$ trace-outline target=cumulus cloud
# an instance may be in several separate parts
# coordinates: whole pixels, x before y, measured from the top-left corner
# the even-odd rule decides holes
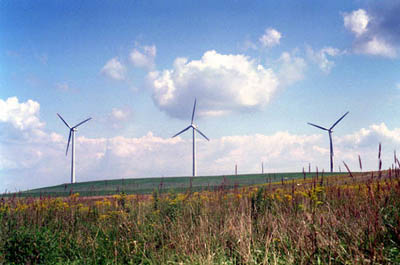
[[[215,161],[212,166],[213,170],[217,171],[222,169],[228,172],[233,169],[234,164],[238,164],[243,172],[259,172],[259,162],[263,161],[270,171],[287,171],[296,170],[295,168],[301,169],[302,165],[309,162],[315,162],[309,160],[308,154],[310,153],[313,143],[319,142],[321,137],[318,135],[295,135],[288,132],[277,132],[271,135],[253,134],[255,135],[244,135],[223,137],[210,142],[211,147],[206,149],[211,151],[210,156],[214,156]]]
[[[132,111],[128,108],[112,108],[111,113],[109,113],[109,114],[105,120],[107,124],[107,125],[111,125],[114,129],[120,129],[127,126],[128,124],[127,120],[128,121],[132,114]]]
[[[101,73],[102,73],[108,77],[117,80],[124,80],[125,78],[126,69],[124,65],[116,58],[112,58],[104,65],[101,71]]]
[[[367,128],[363,128],[353,133],[343,137],[343,141],[348,144],[355,144],[358,146],[367,146],[375,143],[379,143],[380,139],[385,140],[391,141],[393,143],[400,143],[400,129],[398,128],[391,130],[387,127],[385,123],[379,124],[372,124]]]
[[[230,136],[213,139],[209,142],[198,140],[197,146],[198,169],[199,175],[210,175],[233,174],[235,164],[237,164],[241,172],[260,172],[260,162],[264,162],[267,172],[276,172],[301,171],[302,167],[311,163],[313,167],[317,166],[321,169],[329,170],[329,139],[325,134],[299,135],[283,131],[268,135],[259,134]],[[93,146],[103,146],[99,149],[105,150],[100,164],[108,165],[111,176],[120,177],[190,175],[192,159],[191,148],[191,139],[173,138],[164,138],[156,136],[150,132],[146,135],[138,138],[115,137],[106,140],[108,148],[104,148],[104,139],[95,144],[96,139],[91,140]],[[400,129],[389,130],[384,124],[375,124],[350,134],[342,136],[334,135],[335,157],[334,155],[335,170],[345,160],[348,165],[355,170],[358,164],[358,154],[362,154],[364,169],[376,169],[378,145],[381,141],[384,149],[383,156],[385,165],[390,166],[393,149],[400,146]]]
[[[247,41],[244,41],[240,48],[245,51],[250,50],[248,49],[256,50],[258,49],[257,45],[251,41],[249,40],[245,40]]]
[[[30,99],[25,102],[19,102],[18,97],[12,97],[5,100],[0,99],[0,180],[6,188],[8,183],[17,187],[22,186],[26,183],[34,184],[37,179],[40,175],[36,169],[37,165],[42,164],[44,173],[45,167],[48,167],[48,161],[54,160],[52,164],[55,168],[60,164],[55,160],[58,156],[53,151],[55,146],[59,146],[61,136],[55,133],[45,133],[45,123],[40,120],[39,116],[40,104]]]
[[[155,64],[154,59],[155,61],[156,53],[156,47],[157,46],[154,45],[150,46],[145,46],[133,49],[130,54],[130,59],[134,66],[147,69],[149,70],[154,68]]]
[[[372,36],[371,38],[367,40],[359,41],[356,46],[355,49],[356,52],[365,54],[382,56],[386,57],[393,58],[397,56],[396,48],[391,45],[391,44],[380,38],[376,36]]]
[[[349,30],[353,32],[358,36],[362,35],[363,34],[367,31],[367,27],[369,22],[371,19],[370,17],[365,10],[361,9],[359,9],[350,13],[346,13],[343,15],[344,21],[344,26]]]
[[[272,47],[278,45],[282,36],[282,34],[278,31],[275,29],[271,28],[267,28],[265,31],[265,32],[259,39],[259,40],[264,47]]]
[[[377,155],[378,157],[378,147],[380,142],[382,145],[382,155],[383,167],[386,168],[391,167],[393,160],[393,150],[399,150],[400,146],[400,128],[389,129],[384,123],[379,124],[372,124],[367,128],[363,128],[350,134],[336,138],[336,142],[338,151],[334,153],[338,155],[344,160],[349,161],[352,165],[353,169],[358,169],[357,160],[355,156],[356,152],[361,155],[363,162],[363,170],[365,165],[367,170],[377,170],[378,162]]]
[[[190,112],[190,104],[196,96],[199,100],[198,114],[213,116],[227,114],[233,112],[250,111],[259,110],[270,102],[271,98],[280,87],[291,84],[303,78],[306,65],[304,59],[287,53],[282,54],[281,58],[276,62],[278,71],[265,67],[249,57],[241,54],[220,54],[213,49],[204,53],[201,59],[189,61],[185,58],[176,58],[172,69],[150,72],[148,76],[149,85],[153,93],[153,99],[156,105],[172,117],[186,118],[185,111]]]
[[[191,175],[192,162],[192,139],[159,137],[150,132],[141,137],[88,138],[80,133],[76,140],[76,176],[78,181],[85,181],[105,179]],[[209,142],[199,139],[197,143],[197,163],[199,175],[212,175],[233,174],[236,163],[241,173],[250,173],[261,172],[260,163],[264,162],[266,172],[276,172],[299,171],[310,162],[313,168],[318,165],[319,169],[329,169],[329,138],[323,134],[301,135],[283,131],[268,135],[259,134],[230,136],[213,139]],[[20,138],[16,141],[0,138],[0,190],[7,190],[23,189],[67,183],[70,176],[70,157],[65,155],[66,138],[54,132],[48,133],[42,127],[45,137],[35,134],[30,130],[18,129],[19,133],[30,132],[30,138]],[[362,156],[364,169],[377,169],[377,149],[379,142],[382,142],[384,167],[390,167],[393,149],[400,148],[400,128],[391,129],[381,122],[347,135],[333,136],[335,152],[335,169],[344,161],[355,171],[358,167],[358,153]],[[9,124],[14,126],[12,119],[5,119],[1,116],[0,124]],[[21,124],[26,124],[25,119]],[[18,105],[27,104],[23,102]],[[21,128],[18,123],[17,128]]]
[[[16,97],[0,101],[0,126],[9,125],[6,129],[14,129],[15,133],[26,134],[30,137],[19,137],[9,140],[8,135],[0,137],[0,190],[14,190],[61,184],[69,181],[70,173],[70,157],[65,157],[66,137],[54,132],[47,132],[43,122],[39,118],[39,103],[31,100],[20,103]],[[190,138],[162,138],[150,132],[141,137],[90,138],[80,133],[76,140],[76,175],[78,181],[85,181],[105,179],[191,175],[192,143]],[[260,163],[264,162],[266,172],[301,171],[302,167],[311,163],[312,167],[318,166],[320,170],[329,168],[329,138],[324,134],[300,135],[283,131],[268,135],[259,134],[230,136],[213,139],[209,142],[199,139],[197,143],[198,175],[212,175],[233,174],[236,163],[241,173],[250,173],[261,172]],[[335,169],[345,160],[352,170],[358,170],[358,154],[362,157],[364,170],[377,169],[377,158],[378,144],[382,142],[384,167],[390,167],[393,159],[393,150],[400,148],[400,128],[391,129],[381,122],[346,135],[334,134],[333,139],[335,153],[334,160]],[[114,114],[120,118],[124,118],[124,114],[115,109]],[[34,131],[39,129],[41,135]]]
[[[295,55],[287,52],[283,52],[278,61],[279,69],[278,73],[278,77],[282,86],[287,86],[304,79],[304,75],[307,65],[306,61],[302,58]]]
[[[20,130],[34,129],[43,127],[44,123],[40,121],[38,116],[40,107],[39,103],[29,99],[28,101],[20,103],[17,97],[11,97],[4,101],[5,100],[0,99],[0,122],[13,124],[12,125],[16,128]]]
[[[400,31],[398,26],[400,22],[400,19],[398,15],[400,11],[400,2],[396,1],[392,2],[385,1],[380,4],[372,7],[367,11],[363,9],[359,9],[350,13],[344,13],[343,17],[344,21],[344,26],[355,35],[354,46],[354,50],[356,53],[393,58],[397,57],[398,49],[400,42]]]
[[[124,120],[129,116],[129,112],[126,111],[121,109],[115,108],[113,108],[111,114],[114,119],[119,120]]]
[[[339,49],[331,47],[325,47],[317,51],[314,51],[311,47],[307,47],[306,49],[308,57],[309,57],[312,62],[316,63],[323,72],[328,73],[329,73],[334,66],[335,64],[331,59],[330,61],[330,57],[334,57],[340,55],[341,53]]]

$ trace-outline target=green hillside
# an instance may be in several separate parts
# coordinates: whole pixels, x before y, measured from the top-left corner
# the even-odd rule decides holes
[[[63,184],[55,186],[41,188],[20,192],[15,195],[20,196],[67,196],[72,193],[78,193],[82,196],[88,196],[109,195],[123,192],[127,194],[149,194],[156,190],[163,192],[167,192],[171,190],[179,192],[186,191],[190,186],[192,180],[192,190],[196,191],[203,190],[214,190],[220,188],[226,188],[224,189],[273,182],[278,182],[282,180],[290,180],[304,177],[303,173],[270,173],[268,174],[255,174],[233,175],[208,176],[194,177],[175,177],[153,178],[120,179],[83,182],[72,184]],[[345,173],[324,173],[324,176],[343,174]],[[307,178],[315,176],[315,173],[306,173]],[[9,196],[14,194],[6,194]]]

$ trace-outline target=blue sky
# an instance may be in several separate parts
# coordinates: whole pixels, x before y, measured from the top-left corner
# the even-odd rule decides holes
[[[358,154],[365,156],[365,167],[375,169],[377,144],[382,142],[389,158],[400,143],[399,109],[396,103],[400,97],[399,58],[400,34],[399,1],[104,1],[2,1],[0,10],[0,132],[0,190],[22,189],[68,182],[69,159],[64,153],[68,132],[57,116],[57,112],[73,125],[88,117],[94,118],[78,130],[77,159],[77,180],[188,175],[191,171],[190,134],[174,139],[168,138],[189,124],[194,98],[198,100],[197,124],[212,141],[207,143],[199,139],[198,174],[231,174],[236,162],[243,172],[257,172],[263,160],[270,171],[297,171],[309,163],[328,169],[328,136],[305,123],[309,121],[328,127],[347,110],[351,112],[336,128],[334,136],[336,166],[344,159],[355,168]],[[386,167],[392,163],[388,157]]]

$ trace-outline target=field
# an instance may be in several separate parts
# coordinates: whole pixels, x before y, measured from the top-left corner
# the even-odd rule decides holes
[[[288,173],[264,174],[227,175],[216,176],[186,177],[145,178],[108,180],[74,183],[76,184],[65,184],[26,191],[18,193],[17,196],[32,196],[36,197],[41,196],[67,196],[73,193],[78,193],[82,196],[100,196],[118,194],[122,192],[126,194],[150,194],[157,189],[160,193],[167,192],[172,190],[176,192],[186,192],[190,187],[192,191],[214,190],[222,185],[226,188],[242,187],[245,186],[296,179],[307,177],[315,177],[317,173]],[[323,173],[324,176],[343,174],[345,173]]]
[[[151,194],[128,194],[123,192],[112,196],[85,197],[75,193],[65,197],[20,197],[14,196],[0,199],[0,238],[0,264],[241,264],[400,264],[400,169],[384,171],[338,175],[314,174],[308,178],[300,177],[275,181],[267,181],[249,186],[225,185],[228,181],[221,182],[221,178],[215,177],[220,184],[212,189],[197,191],[186,187],[185,192],[178,192],[176,188],[162,192],[155,188]],[[192,183],[192,189],[198,183],[196,178]]]

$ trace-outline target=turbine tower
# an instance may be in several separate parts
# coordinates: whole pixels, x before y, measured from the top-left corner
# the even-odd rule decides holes
[[[202,133],[194,123],[194,119],[196,104],[196,100],[195,98],[194,105],[192,115],[191,124],[187,127],[173,136],[171,137],[173,138],[181,134],[191,128],[192,128],[193,138],[193,177],[197,176],[196,175],[196,132],[197,132],[201,135],[207,140],[209,141],[209,137],[208,139],[207,136]]]
[[[74,183],[75,183],[75,132],[77,131],[77,127],[90,120],[92,118],[89,118],[83,121],[72,127],[62,118],[60,114],[57,113],[58,116],[69,129],[69,136],[66,151],[66,155],[67,155],[70,142],[72,137],[72,155],[71,168],[71,184]]]
[[[333,131],[331,130],[350,112],[348,111],[339,119],[328,129],[321,126],[310,123],[307,123],[310,125],[326,131],[328,131],[329,135],[330,143],[330,168],[332,173],[333,171],[333,155],[334,155],[333,151],[332,134]]]

